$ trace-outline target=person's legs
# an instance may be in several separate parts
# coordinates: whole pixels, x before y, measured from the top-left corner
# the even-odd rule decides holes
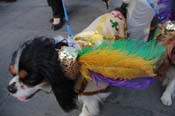
[[[52,25],[52,29],[55,30],[57,30],[60,29],[63,25],[64,20],[63,22],[64,15],[64,12],[62,2],[61,0],[46,0],[48,1],[48,5],[51,7],[53,15]]]
[[[56,18],[63,18],[64,14],[63,5],[62,4],[62,0],[50,0],[52,1],[52,5],[53,17]]]

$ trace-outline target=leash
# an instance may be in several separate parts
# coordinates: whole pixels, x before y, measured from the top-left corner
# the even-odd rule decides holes
[[[80,49],[80,47],[73,39],[73,35],[71,27],[69,20],[69,18],[67,12],[67,11],[64,0],[62,0],[62,2],[64,13],[65,18],[66,22],[66,25],[68,37],[67,41],[69,46],[74,47],[77,49]]]
[[[153,9],[156,14],[159,14],[159,10],[156,5],[154,5],[152,0],[147,0],[147,2]]]

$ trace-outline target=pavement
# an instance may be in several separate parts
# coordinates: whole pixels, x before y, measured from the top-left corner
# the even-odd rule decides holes
[[[51,10],[48,6],[46,0],[19,0],[14,3],[0,3],[0,116],[78,116],[82,108],[75,110],[70,113],[64,113],[56,101],[55,97],[51,94],[46,94],[41,92],[34,96],[30,101],[26,102],[20,102],[8,94],[6,87],[11,77],[8,71],[8,67],[12,53],[19,45],[25,41],[37,36],[46,36],[53,37],[58,35],[67,36],[66,29],[65,25],[61,30],[57,31],[51,30],[51,24],[48,22],[51,17]],[[130,90],[116,87],[112,87],[112,94],[103,104],[101,108],[101,112],[99,116],[175,116],[175,103],[170,107],[165,106],[161,103],[160,98],[164,88],[162,87],[160,82],[156,82],[154,85],[147,89],[143,90]],[[99,0],[65,0],[69,13],[70,21],[72,28],[74,34],[79,32],[86,27],[98,16],[107,11],[103,3]],[[111,7],[111,9],[115,6],[119,6],[122,0],[115,0]]]

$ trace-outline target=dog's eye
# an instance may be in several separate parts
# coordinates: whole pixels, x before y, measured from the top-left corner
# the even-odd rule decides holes
[[[25,80],[20,80],[25,84],[31,86],[33,86],[37,84],[36,81],[31,80],[27,80],[23,79]]]
[[[13,78],[14,77],[18,74],[12,74]]]
[[[19,78],[21,82],[25,84],[26,85],[31,86],[35,86],[41,83],[42,83],[42,82],[44,79],[44,77],[42,76],[29,73],[26,73],[28,74],[24,77],[26,78]]]
[[[28,85],[34,85],[35,83],[35,81],[30,81],[26,82]]]
[[[10,73],[12,76],[13,77],[17,76],[17,74],[15,72],[14,74]]]
[[[42,79],[36,80],[28,78],[23,78],[25,79],[20,79],[23,83],[29,86],[34,86],[42,82]]]

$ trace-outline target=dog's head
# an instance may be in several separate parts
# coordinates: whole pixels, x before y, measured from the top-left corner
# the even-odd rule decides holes
[[[58,59],[58,54],[55,48],[59,49],[62,45],[65,45],[65,43],[61,42],[56,43],[54,39],[52,39],[44,37],[39,37],[32,40],[26,42],[16,50],[13,54],[11,62],[9,68],[9,70],[13,77],[8,86],[8,90],[11,94],[13,96],[22,101],[26,101],[36,94],[39,90],[43,90],[50,87],[55,95],[57,100],[64,111],[69,111],[75,108],[76,108],[76,99],[77,95],[74,90],[74,86],[75,82],[74,80],[69,79],[65,73]]]

